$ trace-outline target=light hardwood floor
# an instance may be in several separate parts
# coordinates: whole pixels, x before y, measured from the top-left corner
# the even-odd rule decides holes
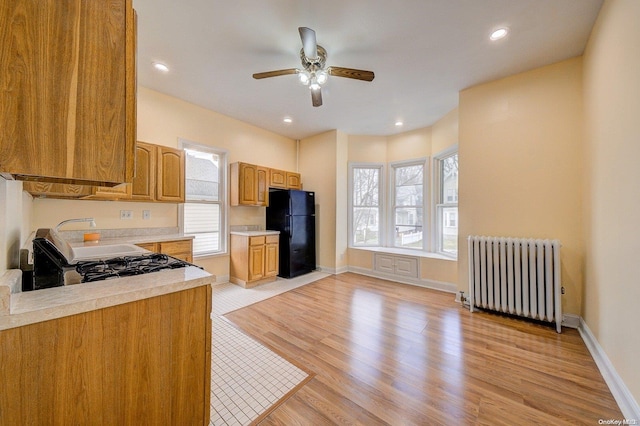
[[[562,334],[556,334],[554,327],[488,313],[471,313],[455,302],[452,294],[347,273],[329,277],[226,315],[228,319],[250,335],[298,365],[316,374],[314,378],[261,420],[262,425],[380,424],[403,425],[469,425],[582,424],[597,425],[599,419],[624,419],[577,330],[563,328]]]

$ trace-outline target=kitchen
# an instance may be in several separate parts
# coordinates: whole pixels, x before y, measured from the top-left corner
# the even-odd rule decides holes
[[[137,87],[137,140],[177,148],[179,137],[228,150],[230,163],[241,161],[277,169],[301,172],[303,188],[316,191],[318,202],[318,264],[321,270],[334,274],[349,270],[371,271],[371,257],[366,251],[349,248],[345,238],[347,223],[347,178],[346,161],[377,161],[381,158],[398,160],[404,152],[408,156],[430,156],[460,141],[461,160],[476,171],[489,168],[493,162],[482,158],[517,156],[517,148],[487,145],[480,138],[483,123],[473,120],[492,119],[473,115],[491,97],[524,87],[533,79],[542,76],[550,82],[546,99],[534,99],[530,105],[548,104],[550,100],[578,99],[578,88],[562,87],[585,70],[602,72],[599,67],[608,57],[594,44],[583,62],[581,57],[513,79],[465,91],[460,95],[460,105],[431,126],[387,137],[360,136],[332,130],[297,141],[144,87]],[[588,248],[584,240],[594,238],[609,248],[606,238],[596,232],[603,219],[592,216],[580,206],[591,199],[593,203],[610,199],[595,187],[583,198],[558,199],[536,192],[529,195],[541,204],[550,204],[559,222],[551,228],[534,217],[541,211],[519,212],[530,219],[525,226],[514,219],[514,214],[495,217],[494,211],[479,197],[507,199],[510,189],[506,183],[491,182],[493,194],[487,194],[486,181],[469,177],[461,180],[461,214],[466,211],[467,222],[461,221],[461,235],[475,232],[558,233],[567,249],[567,311],[583,315],[634,396],[638,395],[633,364],[634,343],[615,338],[614,328],[633,331],[633,326],[615,312],[604,315],[604,306],[618,305],[626,307],[637,289],[631,286],[633,267],[617,266],[618,262]],[[96,217],[100,229],[174,227],[178,224],[179,206],[169,203],[119,202],[35,199],[23,192],[20,182],[7,181],[0,184],[1,218],[0,241],[4,250],[0,260],[0,271],[15,268],[19,261],[19,249],[33,229],[52,226],[71,217]],[[624,117],[615,118],[589,104],[590,121],[572,113],[561,114],[569,119],[543,135],[548,144],[526,138],[528,132],[537,133],[546,119],[542,108],[534,108],[535,115],[523,112],[517,125],[504,129],[508,139],[524,138],[529,153],[542,155],[553,146],[566,147],[563,151],[551,151],[554,155],[568,156],[580,150],[571,140],[581,133],[582,120],[597,123],[617,122],[627,132],[633,121]],[[446,289],[465,290],[465,263],[424,257],[421,261],[422,281],[444,285]],[[632,194],[637,190],[620,182],[638,180],[631,167],[617,167],[625,161],[606,152],[604,137],[597,133],[589,149],[592,155],[588,160],[608,170],[624,170],[625,178],[615,181]],[[264,225],[264,207],[229,207],[228,226]],[[222,283],[230,274],[228,253],[195,260]],[[634,17],[636,9],[624,2],[606,2],[606,14],[600,15],[605,29],[609,20],[621,20],[619,9]],[[581,192],[582,159],[571,166],[564,193]],[[622,284],[598,284],[606,279],[596,275],[595,266],[585,265],[589,273],[583,274],[585,254]],[[530,189],[536,179],[545,179],[542,186],[553,187],[559,183],[555,177],[519,178],[519,183]],[[556,172],[564,167],[547,158],[523,164],[530,169],[541,163]],[[615,80],[632,87],[637,78],[616,68]],[[587,80],[589,91],[613,103],[599,88],[608,85]],[[637,63],[630,43],[622,68],[632,70]],[[120,220],[120,210],[132,211],[132,219]],[[602,184],[608,181],[594,171],[590,178]],[[627,230],[635,229],[633,219],[622,218]],[[585,234],[579,228],[582,222],[595,232]],[[633,144],[624,142],[620,149],[633,151]],[[633,243],[624,238],[622,245],[632,247]],[[150,211],[150,219],[143,219],[144,210]],[[602,291],[610,285],[616,291]],[[558,91],[557,98],[548,93]]]

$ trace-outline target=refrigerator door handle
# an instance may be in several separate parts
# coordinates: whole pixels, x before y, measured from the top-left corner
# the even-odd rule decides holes
[[[290,214],[288,218],[289,230],[289,239],[291,240],[293,237],[294,228],[293,225],[293,216],[291,215]]]

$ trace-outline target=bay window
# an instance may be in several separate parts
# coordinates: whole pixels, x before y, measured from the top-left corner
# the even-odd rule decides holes
[[[426,237],[426,231],[424,227],[425,220],[424,216],[425,208],[424,203],[426,198],[424,193],[426,186],[425,160],[414,162],[393,163],[391,167],[392,173],[393,203],[392,207],[393,229],[393,243],[394,247],[421,249],[425,249]]]
[[[350,243],[354,246],[376,246],[381,245],[382,228],[381,230],[382,220],[381,208],[382,206],[382,165],[351,165],[349,172],[351,192],[352,196],[350,200],[351,207],[350,211],[351,219]]]

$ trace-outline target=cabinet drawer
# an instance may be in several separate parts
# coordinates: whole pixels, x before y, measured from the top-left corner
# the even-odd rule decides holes
[[[191,252],[192,248],[192,240],[182,240],[180,241],[176,241],[162,242],[158,243],[159,245],[159,251],[166,254],[171,255],[174,253],[178,253]]]
[[[251,246],[260,245],[264,245],[265,243],[265,236],[254,236],[249,238],[249,245]]]
[[[279,241],[279,235],[267,235],[266,238],[266,243],[269,244],[274,243],[278,243]]]
[[[157,250],[157,248],[156,243],[152,243],[141,243],[135,244],[138,246],[144,249],[148,250],[152,252],[156,252]]]

